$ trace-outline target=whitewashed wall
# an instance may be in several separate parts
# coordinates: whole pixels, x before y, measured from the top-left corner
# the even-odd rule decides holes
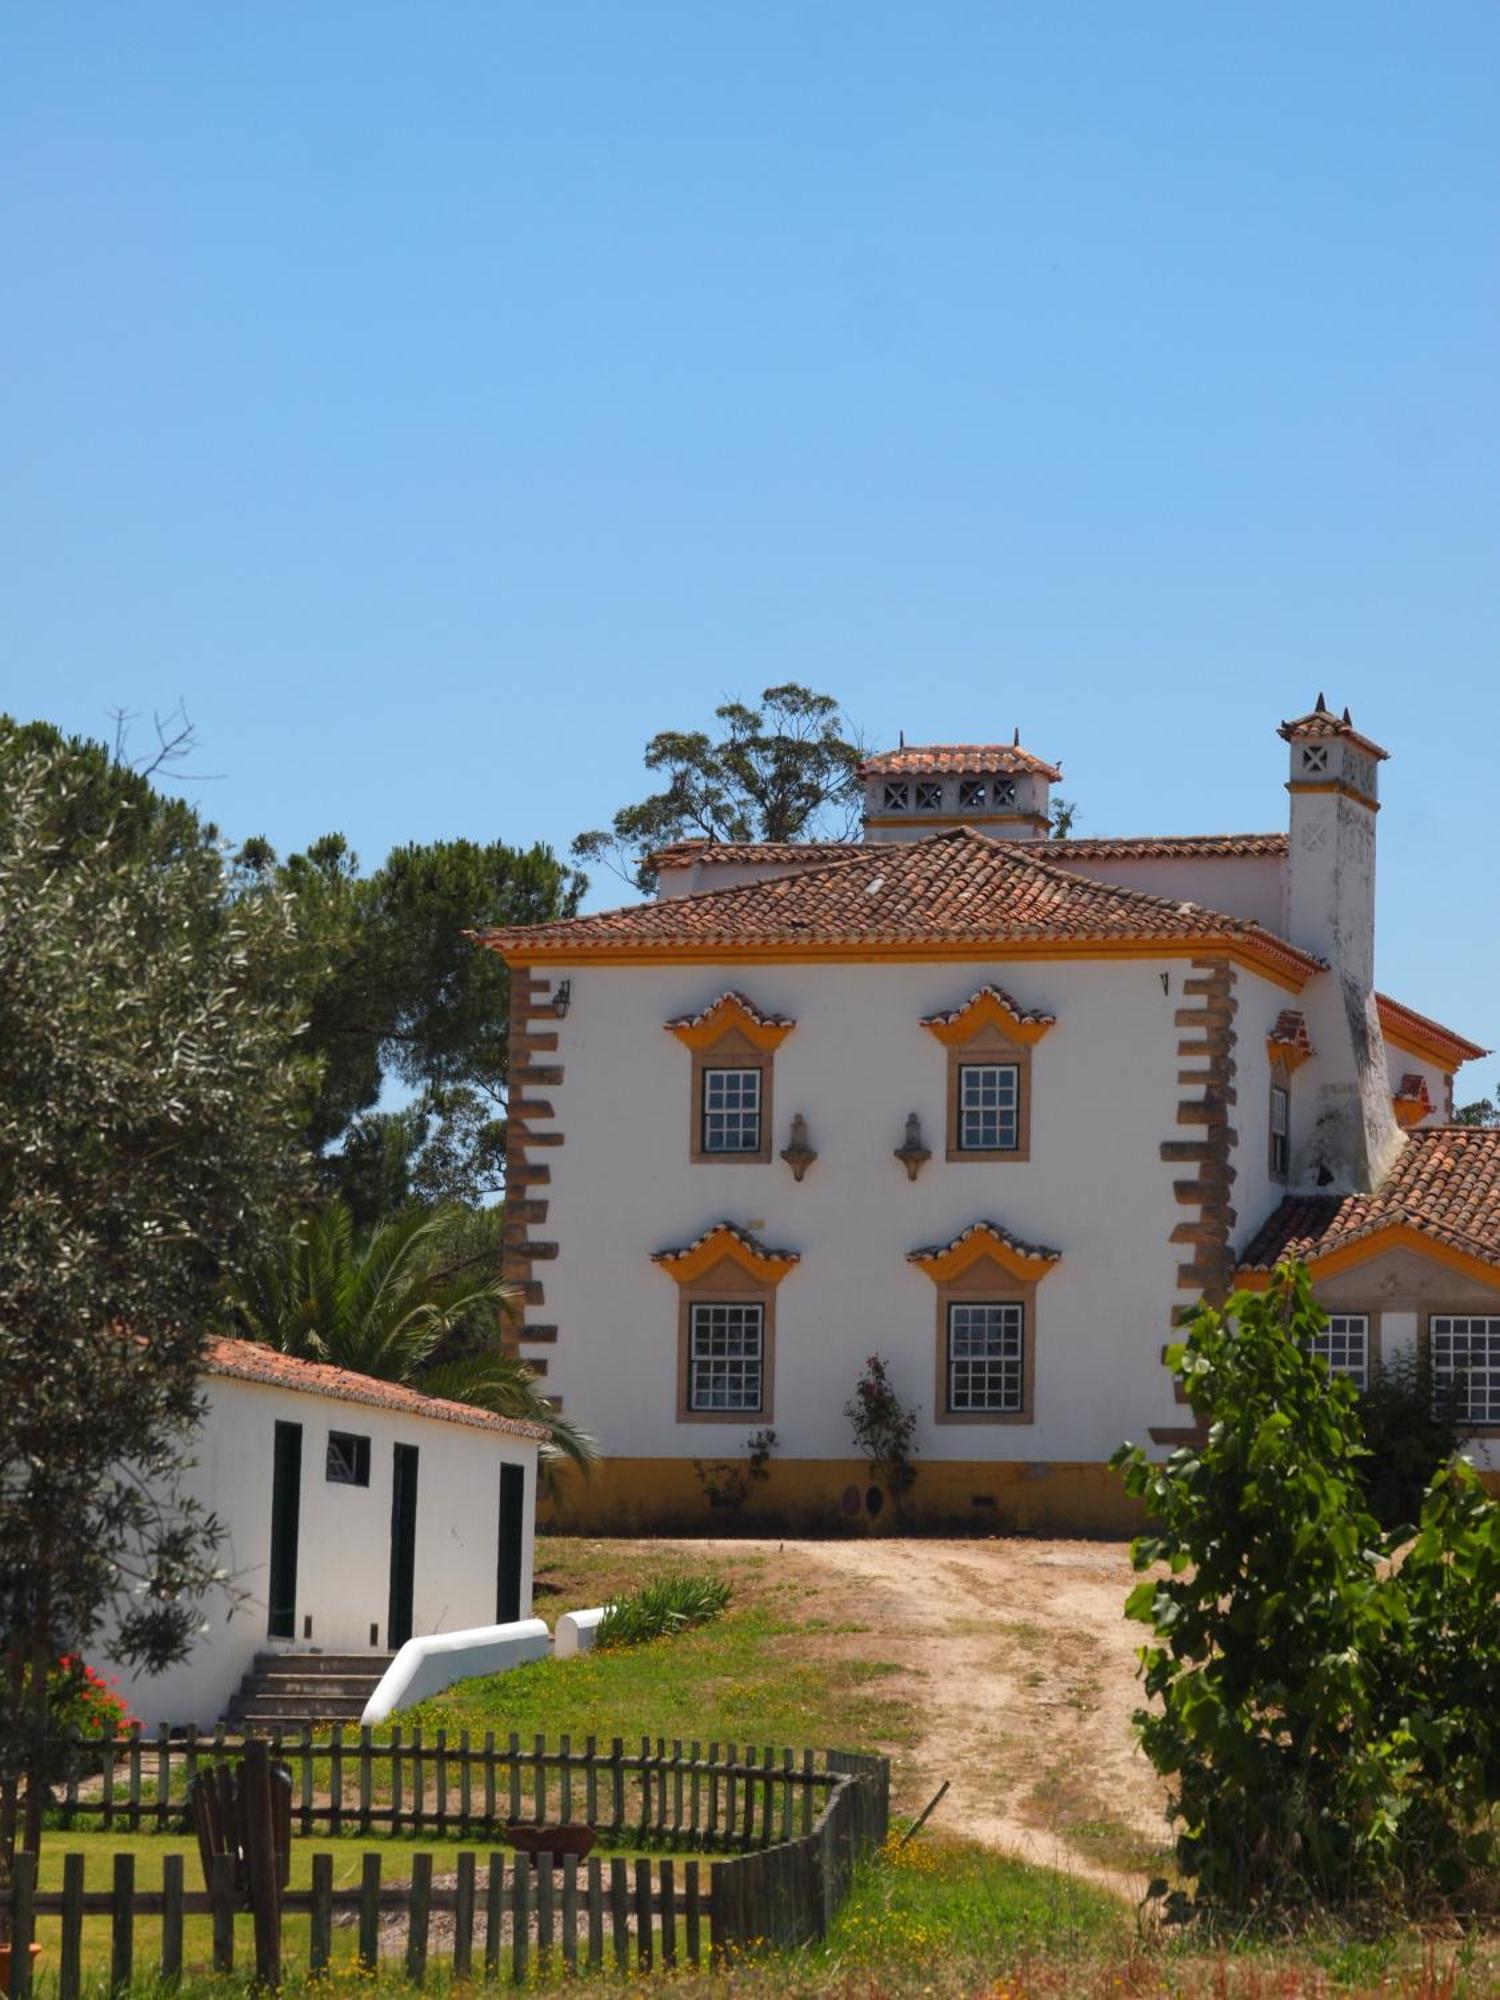
[[[158,1677],[121,1680],[121,1690],[148,1726],[215,1723],[257,1653],[313,1647],[338,1652],[370,1650],[372,1625],[384,1651],[390,1575],[393,1446],[398,1442],[419,1447],[413,1630],[421,1635],[492,1623],[496,1615],[500,1467],[505,1461],[527,1467],[521,1615],[531,1609],[536,1445],[500,1433],[220,1376],[204,1379],[209,1406],[188,1487],[217,1513],[229,1533],[218,1558],[247,1598],[232,1609],[223,1595],[205,1607],[209,1629],[186,1662]],[[267,1638],[267,1575],[270,1548],[274,1427],[278,1420],[302,1425],[301,1506],[295,1640]],[[368,1488],[331,1484],[324,1474],[329,1430],[371,1437],[371,1479]],[[302,1637],[306,1615],[312,1616],[311,1636]]]
[[[729,1427],[676,1421],[678,1290],[650,1253],[686,1243],[723,1218],[803,1255],[778,1291],[773,1424],[785,1459],[847,1456],[851,1447],[843,1409],[867,1354],[891,1356],[900,1393],[923,1410],[919,1448],[928,1459],[1103,1460],[1125,1436],[1182,1420],[1160,1357],[1178,1294],[1174,1272],[1192,1251],[1169,1240],[1182,1215],[1171,1188],[1184,1169],[1161,1162],[1160,1142],[1195,1135],[1176,1123],[1179,1028],[1186,960],[571,968],[572,1006],[558,1039],[567,1081],[552,1094],[566,1144],[550,1152],[549,1222],[561,1255],[546,1267],[547,1317],[561,1327],[548,1381],[613,1456],[693,1456],[726,1448]],[[1063,1253],[1038,1290],[1034,1424],[933,1425],[936,1298],[931,1280],[904,1257],[983,1218]],[[774,1149],[785,1145],[793,1112],[804,1112],[817,1160],[799,1186],[779,1158],[766,1165],[689,1162],[691,1056],[661,1024],[733,987],[799,1023],[775,1054]],[[987,980],[1059,1019],[1033,1050],[1031,1160],[991,1165],[945,1162],[946,1052],[919,1017],[960,1003]],[[892,1155],[913,1109],[934,1156],[913,1185]],[[1284,993],[1245,972],[1236,991],[1271,1019]]]

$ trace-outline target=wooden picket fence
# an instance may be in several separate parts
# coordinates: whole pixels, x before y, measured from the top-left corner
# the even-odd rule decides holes
[[[810,1751],[641,1737],[638,1753],[617,1736],[605,1748],[591,1735],[577,1748],[566,1734],[552,1746],[539,1734],[527,1748],[515,1732],[503,1744],[492,1731],[476,1742],[469,1733],[392,1729],[387,1740],[334,1726],[326,1732],[269,1733],[270,1755],[292,1773],[293,1825],[304,1838],[320,1828],[333,1835],[428,1831],[483,1836],[510,1821],[593,1825],[608,1840],[729,1852],[809,1833],[835,1777]],[[246,1738],[220,1730],[202,1737],[195,1731],[84,1738],[73,1732],[55,1746],[53,1800],[63,1826],[89,1825],[109,1830],[180,1830],[188,1825],[187,1788],[196,1773],[242,1755]]]
[[[453,1876],[434,1880],[432,1855],[412,1854],[410,1883],[386,1884],[380,1852],[365,1853],[358,1887],[335,1889],[333,1855],[314,1854],[310,1889],[279,1892],[273,1912],[245,1911],[230,1856],[215,1856],[210,1887],[190,1892],[182,1855],[165,1856],[161,1891],[137,1890],[134,1854],[116,1854],[110,1890],[84,1890],[84,1856],[66,1854],[62,1891],[38,1892],[33,1857],[19,1857],[8,1901],[12,1942],[12,1993],[27,2000],[32,1978],[29,1943],[50,1943],[56,1923],[58,2000],[78,2000],[82,1987],[83,1920],[92,1915],[110,1919],[110,1987],[122,1993],[137,1972],[136,1923],[141,1918],[159,1918],[159,1950],[141,1970],[170,1981],[183,1972],[185,1918],[211,1918],[213,1969],[235,1970],[237,1921],[253,1923],[253,1963],[260,1984],[281,1983],[285,1918],[308,1918],[307,1964],[313,1972],[330,1966],[339,1921],[356,1929],[357,1960],[367,1969],[402,1958],[408,1979],[421,1985],[432,1962],[445,1961],[455,1980],[510,1978],[518,1983],[550,1968],[647,1972],[725,1962],[760,1949],[787,1949],[822,1938],[848,1892],[856,1863],[886,1837],[889,1811],[889,1764],[882,1758],[828,1751],[820,1773],[821,1805],[808,1826],[721,1860],[676,1862],[670,1855],[563,1857],[490,1854],[483,1870],[473,1850],[456,1852]],[[765,1763],[738,1766],[739,1793],[767,1784]],[[693,1801],[691,1774],[683,1768],[685,1808]],[[661,1797],[653,1758],[651,1799]]]

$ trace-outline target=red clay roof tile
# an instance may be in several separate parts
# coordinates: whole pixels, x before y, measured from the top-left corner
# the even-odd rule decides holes
[[[375,1379],[344,1369],[290,1356],[260,1343],[215,1336],[207,1340],[200,1362],[204,1372],[319,1396],[543,1442],[548,1434],[541,1426],[449,1400],[428,1396],[408,1387]]]
[[[1016,743],[1007,745],[951,745],[905,746],[865,758],[856,769],[859,777],[935,774],[974,775],[997,773],[1038,775],[1053,783],[1061,780],[1061,768],[1043,760]]]
[[[1446,1126],[1412,1131],[1380,1190],[1340,1197],[1293,1196],[1282,1201],[1240,1257],[1241,1269],[1266,1271],[1287,1256],[1306,1260],[1324,1256],[1388,1227],[1401,1224],[1490,1264],[1500,1265],[1500,1129]]]

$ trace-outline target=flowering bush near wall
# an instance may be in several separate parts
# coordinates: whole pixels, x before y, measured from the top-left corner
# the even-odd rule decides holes
[[[1206,1430],[1161,1466],[1130,1445],[1114,1455],[1129,1492],[1144,1501],[1156,1528],[1132,1546],[1135,1569],[1156,1572],[1132,1591],[1126,1611],[1151,1629],[1141,1657],[1147,1694],[1159,1705],[1136,1715],[1147,1755],[1174,1783],[1178,1862],[1202,1907],[1255,1915],[1301,1903],[1468,1904],[1494,1893],[1497,1856],[1495,1808],[1500,1795],[1500,1512],[1463,1460],[1440,1469],[1427,1488],[1416,1527],[1383,1532],[1362,1497],[1363,1440],[1354,1389],[1307,1351],[1324,1322],[1302,1266],[1281,1266],[1265,1294],[1238,1293],[1221,1312],[1204,1307],[1168,1358]]]
[[[135,1720],[113,1677],[106,1678],[76,1655],[64,1655],[57,1660],[48,1677],[48,1707],[52,1726],[60,1735],[75,1728],[81,1737],[118,1736],[132,1729]]]

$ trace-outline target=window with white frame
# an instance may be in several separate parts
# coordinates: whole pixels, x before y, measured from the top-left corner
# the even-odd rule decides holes
[[[1457,1388],[1459,1413],[1463,1422],[1478,1425],[1500,1425],[1500,1317],[1434,1316],[1429,1321],[1430,1348],[1434,1389],[1440,1394]]]
[[[1325,1362],[1331,1374],[1345,1376],[1362,1392],[1368,1385],[1369,1355],[1369,1319],[1367,1314],[1329,1314],[1327,1327],[1313,1337],[1308,1345],[1308,1351]]]
[[[1000,1151],[1017,1149],[1019,1126],[1019,1065],[1007,1063],[964,1063],[959,1066],[958,1089],[958,1146],[963,1151]]]
[[[1270,1092],[1270,1122],[1269,1167],[1272,1176],[1281,1180],[1287,1179],[1289,1171],[1290,1093],[1284,1085],[1273,1083]]]
[[[949,1412],[955,1414],[1021,1414],[1024,1408],[1024,1307],[1017,1302],[951,1302],[948,1308],[947,1388]]]
[[[758,1153],[761,1147],[761,1110],[762,1074],[759,1067],[705,1067],[702,1072],[702,1150],[706,1153]]]
[[[694,1302],[690,1309],[688,1370],[688,1408],[693,1411],[731,1411],[758,1412],[762,1407],[764,1351],[764,1305],[755,1302]]]

